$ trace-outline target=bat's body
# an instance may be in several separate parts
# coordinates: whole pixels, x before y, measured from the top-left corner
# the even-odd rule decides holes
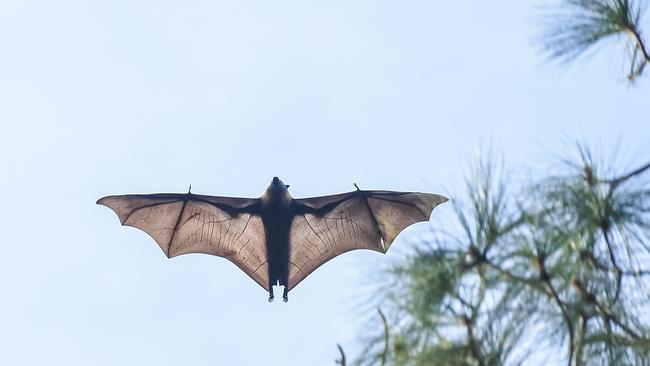
[[[448,199],[442,196],[424,193],[359,190],[336,195],[301,199],[293,199],[288,191],[288,186],[275,177],[263,195],[257,199],[208,196],[191,194],[160,194],[109,196],[96,201],[116,211],[122,224],[139,228],[152,236],[168,257],[189,253],[204,253],[225,257],[234,263],[270,293],[269,301],[273,300],[273,285],[284,286],[283,300],[287,301],[289,291],[310,273],[331,258],[353,249],[368,249],[385,252],[400,231],[413,223],[427,220],[434,207]]]
[[[290,231],[294,213],[292,212],[293,200],[286,187],[276,176],[261,199],[261,215],[266,237],[266,249],[268,261],[269,273],[269,287],[270,295],[269,300],[273,299],[272,285],[277,285],[284,286],[283,300],[287,301],[288,285],[290,242]]]

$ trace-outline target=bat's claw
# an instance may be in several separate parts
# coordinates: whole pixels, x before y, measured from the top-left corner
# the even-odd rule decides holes
[[[288,302],[288,297],[287,296],[283,296],[283,302],[286,302],[284,303]]]
[[[271,303],[274,301],[274,296],[270,295],[272,296],[270,296],[269,295],[268,302]]]

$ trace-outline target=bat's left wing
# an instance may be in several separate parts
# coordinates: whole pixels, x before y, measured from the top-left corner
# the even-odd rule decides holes
[[[235,264],[264,288],[268,290],[268,275],[264,228],[259,212],[257,199],[212,196],[191,194],[171,194],[163,193],[159,194],[110,196],[100,199],[97,203],[111,208],[118,216],[122,225],[138,228],[151,236],[169,258],[188,253],[203,253],[224,257]]]
[[[357,191],[335,195],[294,200],[295,215],[291,226],[288,288],[292,289],[311,272],[329,260],[345,252],[356,249],[368,249],[385,253],[398,234],[409,225],[428,220],[434,208],[449,199],[440,195],[414,192],[368,191],[357,190]]]

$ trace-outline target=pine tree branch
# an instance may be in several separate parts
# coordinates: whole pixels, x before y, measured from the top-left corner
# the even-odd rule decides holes
[[[436,242],[434,247],[417,252],[413,261],[396,273],[417,280],[408,297],[397,296],[393,301],[413,306],[402,309],[400,320],[408,325],[403,339],[394,338],[381,309],[384,332],[373,339],[373,348],[368,353],[373,365],[384,366],[403,363],[424,364],[439,352],[444,353],[439,364],[467,364],[485,366],[498,363],[517,364],[515,360],[520,354],[544,352],[530,343],[536,341],[535,335],[523,334],[504,346],[499,340],[505,335],[502,325],[510,326],[512,321],[528,322],[537,302],[546,304],[538,314],[542,329],[553,331],[554,336],[548,339],[563,365],[582,366],[594,363],[621,363],[650,356],[650,337],[643,315],[649,303],[642,298],[642,311],[638,312],[636,294],[627,281],[640,283],[650,275],[650,268],[635,264],[632,244],[625,256],[628,226],[638,225],[639,231],[631,241],[637,240],[642,246],[650,227],[644,219],[649,195],[630,186],[629,191],[617,186],[636,183],[638,178],[649,173],[650,163],[601,179],[595,175],[588,152],[583,157],[587,187],[573,176],[556,178],[550,186],[545,179],[526,187],[536,197],[549,201],[541,208],[523,203],[519,206],[493,204],[493,194],[475,195],[470,192],[470,199],[475,203],[465,215],[459,207],[458,215],[463,231]],[[450,340],[440,335],[452,328],[461,340]],[[637,65],[641,58],[641,51],[637,51]],[[587,285],[582,286],[576,278],[582,279]],[[572,250],[579,250],[579,257]]]
[[[567,10],[555,15],[553,25],[545,34],[544,48],[550,57],[564,61],[572,61],[603,40],[618,33],[628,35],[634,48],[634,52],[630,57],[630,70],[627,78],[632,81],[643,73],[646,66],[650,64],[650,52],[644,41],[639,28],[639,21],[642,10],[640,6],[636,6],[637,1],[627,0],[565,0],[563,6]]]

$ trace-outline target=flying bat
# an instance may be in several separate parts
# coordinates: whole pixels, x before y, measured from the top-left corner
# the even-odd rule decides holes
[[[235,264],[269,293],[269,301],[273,300],[273,285],[283,286],[283,301],[288,301],[288,293],[308,275],[327,261],[345,252],[356,249],[368,249],[385,253],[398,234],[411,224],[428,220],[434,207],[448,200],[445,196],[427,193],[361,190],[355,185],[356,191],[326,196],[295,199],[288,192],[288,186],[275,176],[261,198],[241,198],[200,195],[191,193],[181,194],[168,193],[120,195],[103,197],[96,203],[111,208],[118,216],[122,225],[131,226],[142,230],[152,237],[169,258],[188,253],[204,253],[223,257]]]

